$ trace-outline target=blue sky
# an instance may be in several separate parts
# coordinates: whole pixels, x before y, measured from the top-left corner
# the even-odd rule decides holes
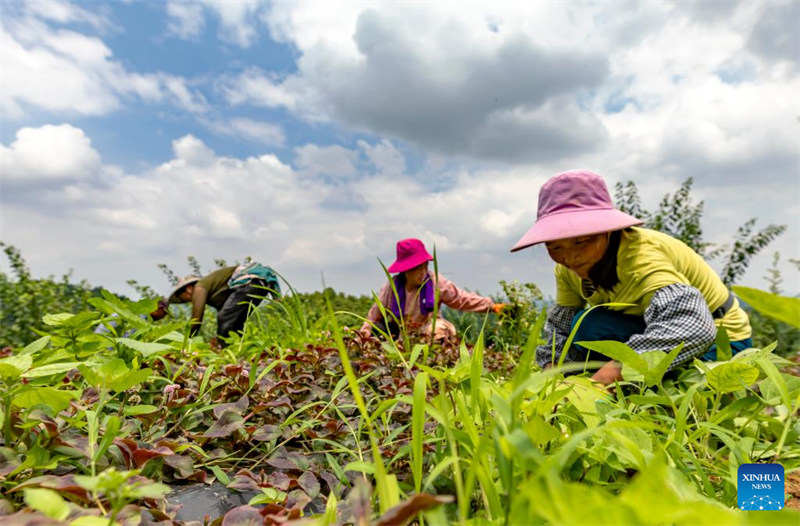
[[[377,258],[390,263],[396,240],[416,236],[438,251],[441,271],[463,288],[498,293],[500,280],[532,281],[552,295],[552,264],[540,248],[512,255],[507,251],[535,218],[538,187],[550,176],[575,167],[601,173],[609,183],[634,180],[648,208],[690,176],[695,179],[695,200],[705,200],[704,229],[708,240],[725,245],[745,219],[789,225],[786,233],[755,261],[743,284],[761,287],[774,250],[780,251],[786,290],[800,291],[800,274],[787,260],[800,257],[800,199],[797,2],[493,3],[181,2],[75,2],[43,0],[0,4],[2,31],[0,51],[0,240],[19,247],[36,275],[60,275],[72,268],[76,277],[129,295],[128,278],[165,290],[167,283],[155,265],[165,263],[180,273],[187,273],[186,256],[193,255],[209,270],[217,257],[233,261],[249,256],[274,266],[300,290],[319,289],[323,272],[326,283],[346,292],[369,293],[384,282]]]

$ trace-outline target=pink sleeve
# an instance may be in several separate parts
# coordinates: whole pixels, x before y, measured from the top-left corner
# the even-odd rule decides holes
[[[449,280],[439,275],[438,286],[441,304],[442,303],[456,310],[476,312],[486,312],[490,310],[494,303],[492,299],[487,297],[483,297],[473,293],[459,289]]]
[[[382,319],[382,316],[377,303],[372,305],[366,316],[366,320],[362,326],[361,331],[371,330],[372,324],[376,323]],[[387,282],[381,289],[378,295],[379,301],[388,309],[390,304],[391,292],[390,284]]]

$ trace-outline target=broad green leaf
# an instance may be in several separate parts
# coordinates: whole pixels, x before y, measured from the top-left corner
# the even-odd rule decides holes
[[[800,298],[782,296],[757,289],[739,286],[732,286],[734,293],[756,310],[765,315],[792,326],[796,328],[800,328]]]
[[[600,423],[600,419],[597,414],[596,405],[596,400],[608,400],[609,396],[605,391],[598,389],[588,378],[581,378],[570,377],[562,381],[573,388],[566,395],[567,399],[581,412],[581,415],[588,428],[592,428],[596,426]]]
[[[163,352],[174,350],[174,348],[170,345],[152,342],[144,342],[127,338],[116,338],[116,342],[132,349],[140,353],[146,357]]]
[[[638,353],[622,342],[610,341],[597,341],[595,342],[576,342],[580,345],[586,348],[600,353],[611,359],[615,360],[631,367],[640,373],[645,374],[649,368],[649,363]]]
[[[653,351],[642,354],[647,355],[654,353],[658,353],[659,360],[656,364],[651,366],[645,374],[645,380],[647,385],[651,387],[656,385],[660,385],[664,375],[669,367],[684,348],[684,343],[682,342],[667,354],[660,351]]]
[[[538,446],[542,445],[561,436],[561,433],[553,426],[547,422],[539,415],[533,415],[530,420],[523,426],[531,441]]]
[[[79,391],[65,391],[47,387],[35,387],[25,390],[12,399],[12,405],[22,408],[29,408],[41,404],[48,406],[56,413],[60,412],[68,407],[70,401],[78,397],[80,393]]]
[[[151,482],[134,488],[129,491],[129,496],[136,498],[140,498],[159,499],[163,497],[172,490],[169,486],[161,483]]]
[[[99,369],[99,373],[107,380],[127,374],[130,370],[127,364],[121,358],[115,358],[102,364]]]
[[[775,405],[779,404],[784,396],[783,390],[780,386],[775,384],[775,382],[771,377],[767,377],[759,383],[759,388],[765,400],[771,405]],[[794,401],[800,394],[800,377],[782,374],[780,376],[784,382],[789,399]]]
[[[773,383],[780,393],[783,404],[792,412],[794,410],[791,397],[785,381],[778,370],[768,357],[760,357],[755,360],[755,362]]]
[[[65,324],[69,319],[74,317],[75,315],[71,313],[61,313],[57,314],[48,314],[43,317],[42,320],[45,324],[52,326],[61,326]]]
[[[26,378],[35,378],[48,376],[65,373],[76,368],[81,364],[78,362],[66,362],[64,363],[58,363],[45,365],[31,369],[24,373],[22,376]]]
[[[800,298],[794,298],[786,296],[782,296],[761,290],[733,285],[733,292],[760,313],[792,326],[793,327],[800,329]]]
[[[48,517],[58,520],[64,520],[69,514],[69,506],[59,494],[53,490],[41,488],[26,488],[24,491],[24,500],[28,506],[42,513]]]
[[[113,391],[119,393],[127,390],[134,386],[147,381],[154,371],[149,368],[139,370],[128,373],[121,377],[116,378],[107,386]]]
[[[758,369],[754,366],[743,363],[735,362],[724,362],[710,370],[707,375],[707,379],[710,386],[717,391],[723,393],[738,391],[752,385],[757,380],[759,373]]]
[[[78,368],[87,383],[88,383],[92,386],[98,388],[102,388],[104,385],[104,378],[98,374],[93,370],[89,367],[85,365],[79,365]]]
[[[0,377],[7,383],[15,381],[26,371],[31,367],[33,359],[30,355],[16,355],[0,359]]]
[[[280,504],[284,502],[288,496],[288,494],[274,488],[266,487],[261,487],[262,494],[254,496],[247,504],[251,506],[262,504]]]
[[[158,407],[151,405],[137,405],[135,406],[128,406],[123,409],[123,414],[126,416],[136,416],[141,415],[150,414],[157,411]]]
[[[20,350],[19,354],[25,355],[26,354],[34,354],[46,347],[50,340],[51,336],[45,336],[40,338],[29,344],[21,350]]]

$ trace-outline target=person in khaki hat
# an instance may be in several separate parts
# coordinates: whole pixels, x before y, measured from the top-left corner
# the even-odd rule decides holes
[[[549,311],[545,329],[545,343],[536,350],[536,358],[539,365],[546,368],[558,363],[564,351],[566,362],[584,362],[587,358],[587,350],[579,345],[564,349],[569,334],[575,329],[574,342],[607,340],[623,342],[639,354],[655,350],[669,352],[680,344],[684,346],[668,369],[691,361],[695,357],[707,360],[716,360],[715,338],[718,328],[724,328],[729,335],[733,354],[752,346],[750,326],[748,316],[714,270],[693,250],[681,241],[660,232],[639,227],[643,222],[615,208],[603,178],[589,170],[563,172],[551,178],[540,188],[537,221],[510,251],[516,251],[541,243],[545,243],[549,256],[556,262],[555,275],[557,288],[556,303]],[[593,379],[605,385],[621,379],[621,364],[610,361],[594,374]],[[595,308],[587,312],[588,308],[609,303],[619,305]]]
[[[217,336],[211,341],[212,347],[220,348],[225,345],[224,339],[232,332],[242,330],[252,307],[253,309],[268,295],[275,299],[280,298],[280,288],[277,276],[271,268],[256,262],[251,262],[242,265],[222,267],[203,277],[191,275],[184,278],[174,287],[169,296],[169,303],[191,303],[192,307],[190,335],[195,335],[201,326],[206,304],[217,310]]]
[[[397,258],[387,270],[396,274],[393,280],[397,294],[396,298],[390,281],[385,284],[378,295],[378,299],[384,307],[390,319],[384,320],[378,305],[373,305],[367,315],[366,320],[359,331],[364,337],[387,332],[396,337],[399,333],[399,321],[402,320],[408,332],[430,337],[434,325],[432,321],[434,308],[435,296],[434,286],[438,289],[440,303],[461,311],[500,313],[505,304],[496,304],[492,299],[459,289],[453,283],[442,276],[435,276],[429,269],[429,262],[434,259],[426,250],[421,240],[410,238],[398,242],[396,246]],[[456,336],[455,325],[441,317],[441,310],[435,324],[434,341],[454,340]]]

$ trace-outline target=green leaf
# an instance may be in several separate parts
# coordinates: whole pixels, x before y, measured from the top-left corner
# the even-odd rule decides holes
[[[34,368],[27,371],[22,376],[26,378],[35,378],[48,376],[65,373],[76,368],[81,364],[78,362],[64,362],[66,363],[49,364]]]
[[[20,349],[19,354],[23,355],[30,354],[34,354],[46,347],[50,340],[50,336],[45,336],[40,338],[29,344],[21,350]]]
[[[734,293],[756,310],[767,316],[792,326],[796,328],[800,328],[800,298],[782,296],[757,289],[739,286],[732,286]]]
[[[541,446],[550,441],[560,437],[561,433],[553,426],[547,422],[540,415],[533,415],[530,420],[524,426],[524,428],[532,442],[537,446]]]
[[[70,522],[68,526],[108,526],[109,520],[106,518],[97,516],[93,516],[83,515],[85,516],[78,517]]]
[[[0,359],[0,377],[7,383],[15,381],[26,371],[31,367],[33,359],[30,355],[16,355]]]
[[[148,357],[155,354],[175,350],[172,346],[166,344],[151,342],[144,342],[127,338],[116,338],[115,341],[142,354],[143,356]]]
[[[62,497],[56,492],[50,489],[38,488],[26,488],[24,491],[24,500],[28,506],[42,513],[48,517],[58,520],[64,520],[69,514],[69,507]]]
[[[726,329],[722,326],[719,326],[715,337],[716,351],[717,356],[716,361],[726,361],[731,359],[732,355],[732,351],[729,336]]]
[[[143,405],[128,406],[123,409],[123,414],[126,416],[136,416],[141,415],[150,414],[157,411],[158,407],[152,405],[148,405],[142,404]]]
[[[213,473],[219,482],[226,486],[230,483],[230,479],[226,473],[218,466],[214,465],[208,467]]]
[[[667,354],[660,351],[654,351],[643,353],[643,355],[649,355],[653,353],[659,358],[655,365],[651,365],[648,371],[644,374],[646,384],[651,387],[660,384],[668,368],[673,362],[677,356],[684,348],[684,343],[682,342]],[[650,356],[645,356],[646,360]]]
[[[127,390],[134,386],[147,381],[153,372],[150,368],[145,368],[125,375],[121,378],[115,378],[113,382],[108,387],[113,391],[119,393]]]
[[[359,461],[351,462],[344,466],[344,471],[353,471],[371,474],[375,474],[375,465],[371,463],[367,462]]]
[[[56,414],[68,407],[71,400],[77,398],[80,392],[75,391],[64,391],[53,388],[45,387],[34,387],[24,391],[16,396],[12,400],[12,405],[22,408],[29,408],[41,404],[49,406]]]
[[[772,382],[780,394],[783,403],[790,412],[794,410],[791,398],[786,383],[778,370],[768,357],[760,357],[755,360],[755,362]]]
[[[171,491],[171,488],[166,484],[152,482],[150,483],[135,487],[128,493],[132,497],[137,498],[159,499]]]
[[[765,400],[771,405],[776,405],[780,403],[782,398],[785,400],[785,396],[781,387],[775,383],[771,377],[767,377],[759,383],[759,388]],[[790,400],[793,400],[800,396],[800,377],[784,374],[779,375],[783,380]]]
[[[120,419],[115,415],[110,415],[106,417],[105,426],[105,432],[101,441],[94,455],[92,461],[96,463],[105,453],[118,435],[121,427]]]
[[[252,506],[262,504],[280,504],[284,502],[288,495],[281,491],[273,488],[265,487],[261,487],[262,495],[257,495],[250,499],[249,503],[247,504]]]
[[[622,342],[610,341],[596,341],[594,342],[577,342],[577,344],[593,351],[601,353],[611,359],[615,360],[631,367],[639,373],[644,374],[648,371],[650,365],[641,355]]]
[[[743,363],[735,362],[724,362],[710,370],[707,376],[708,383],[712,388],[721,393],[725,393],[737,391],[745,388],[753,384],[757,380],[759,373],[758,369],[754,366]]]
[[[67,321],[74,317],[75,315],[71,313],[61,313],[57,314],[48,314],[43,317],[42,320],[45,324],[52,326],[60,326],[65,325]]]

